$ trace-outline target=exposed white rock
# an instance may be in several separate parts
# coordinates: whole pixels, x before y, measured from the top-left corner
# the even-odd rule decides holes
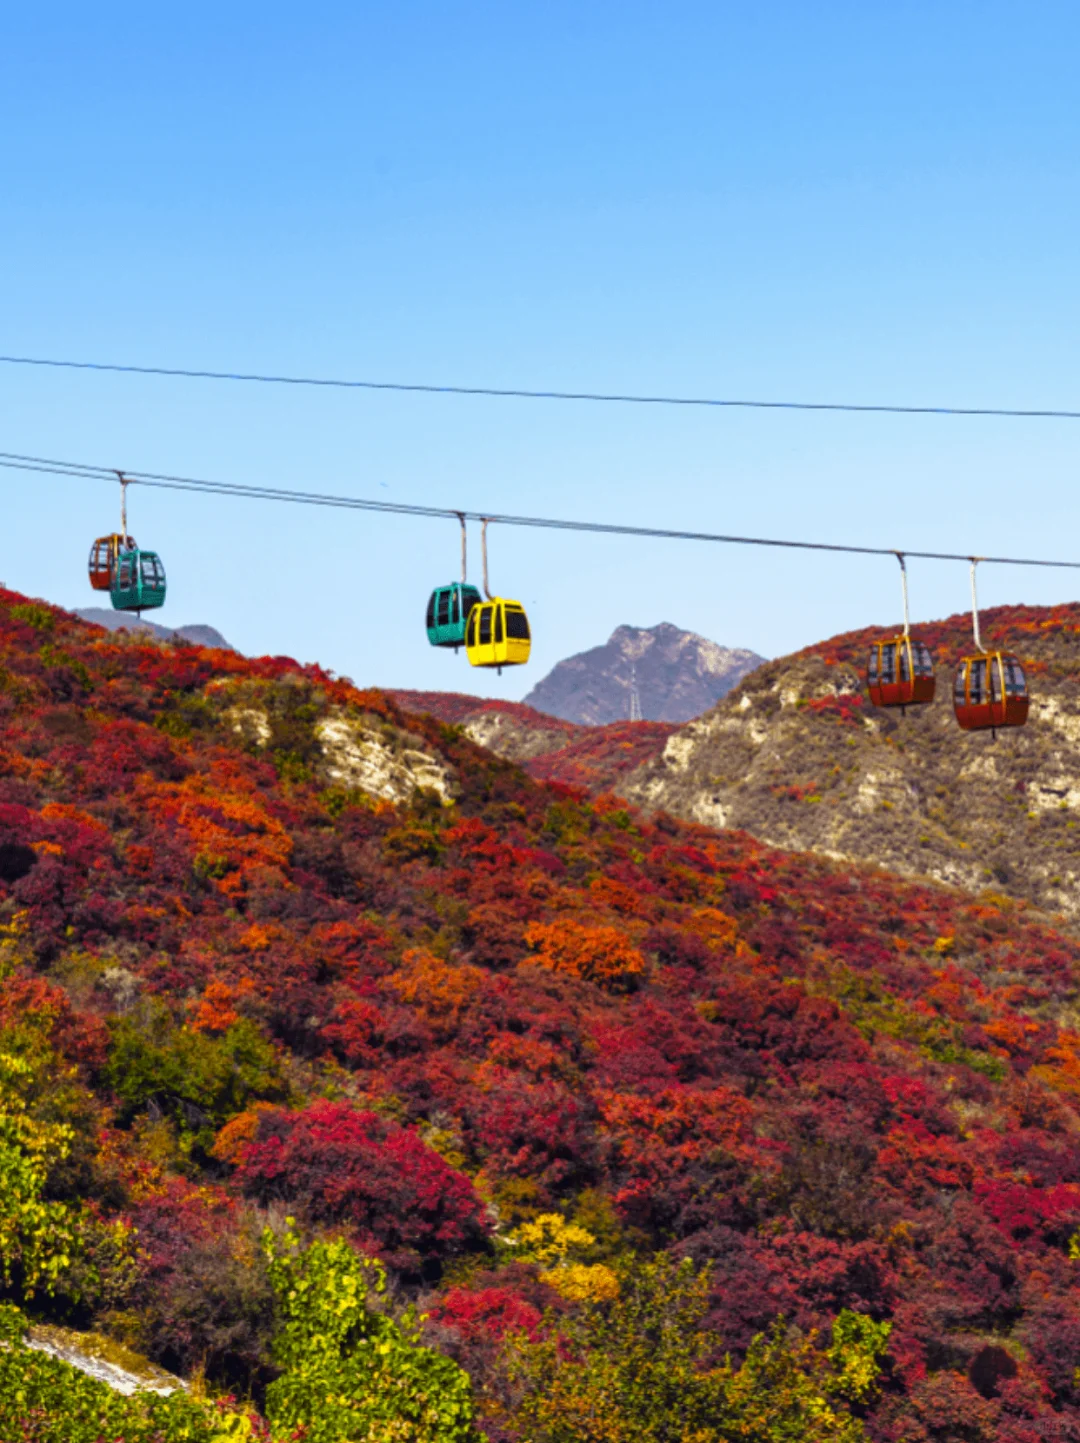
[[[450,804],[455,789],[451,770],[436,756],[418,746],[415,736],[372,718],[356,717],[337,709],[316,724],[315,731],[323,752],[326,772],[332,781],[348,789],[358,789],[378,798],[397,803],[408,801],[418,788],[436,793],[445,804]]]
[[[181,1379],[141,1357],[95,1334],[81,1334],[69,1329],[50,1326],[35,1326],[30,1329],[25,1344],[30,1348],[50,1355],[107,1385],[116,1392],[129,1396],[140,1390],[166,1395],[186,1386]]]
[[[246,740],[260,746],[268,745],[271,739],[272,731],[267,712],[262,708],[250,706],[234,706],[225,711],[225,717],[232,730]]]

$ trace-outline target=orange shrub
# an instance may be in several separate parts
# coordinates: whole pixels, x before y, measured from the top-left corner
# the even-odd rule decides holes
[[[554,972],[564,973],[603,984],[614,982],[643,972],[645,964],[643,956],[617,927],[602,925],[589,925],[567,919],[549,923],[532,922],[526,929],[526,940],[535,950],[532,960]]]
[[[386,980],[403,1002],[412,1006],[436,1031],[449,1037],[456,1032],[461,1016],[476,993],[491,982],[486,972],[470,964],[451,964],[423,949],[411,949],[404,954],[402,968]]]

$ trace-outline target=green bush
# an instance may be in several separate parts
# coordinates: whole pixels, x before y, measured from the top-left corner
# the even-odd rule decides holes
[[[113,1022],[110,1054],[105,1071],[106,1080],[120,1101],[119,1120],[126,1123],[152,1102],[176,1122],[182,1135],[208,1148],[217,1129],[255,1100],[285,1101],[287,1091],[280,1077],[275,1050],[250,1020],[240,1019],[218,1038],[187,1029],[174,1029],[163,1011],[153,1013],[139,1025],[126,1016]]]
[[[276,1430],[300,1429],[305,1443],[350,1443],[354,1440],[394,1439],[394,1443],[480,1443],[473,1424],[474,1410],[470,1379],[452,1360],[418,1343],[414,1320],[408,1314],[401,1324],[368,1306],[369,1300],[386,1292],[385,1272],[377,1261],[360,1255],[343,1242],[316,1242],[302,1251],[290,1227],[281,1241],[267,1229],[263,1244],[285,1324],[275,1343],[275,1358],[285,1372],[267,1391],[265,1413]]]

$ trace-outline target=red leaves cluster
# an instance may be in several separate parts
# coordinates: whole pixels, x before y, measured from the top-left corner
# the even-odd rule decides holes
[[[361,1246],[379,1254],[396,1267],[410,1269],[436,1261],[478,1243],[488,1230],[484,1209],[467,1178],[450,1167],[410,1129],[403,1128],[369,1111],[360,1111],[344,1103],[319,1102],[297,1113],[268,1108],[259,1115],[252,1140],[241,1148],[236,1176],[241,1188],[263,1203],[278,1199],[301,1207],[312,1221],[345,1224]]]

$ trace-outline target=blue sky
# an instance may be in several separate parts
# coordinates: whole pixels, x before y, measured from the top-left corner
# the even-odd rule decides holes
[[[43,4],[0,9],[0,353],[467,384],[866,401],[1080,407],[1078,255],[1080,114],[1074,98],[1080,12],[1064,4],[458,4]],[[713,412],[296,390],[0,368],[0,449],[134,468],[444,505],[886,546],[1078,557],[1077,422]],[[535,630],[534,663],[498,678],[425,646],[421,617],[430,586],[456,574],[454,525],[143,491],[131,498],[131,528],[169,567],[168,623],[211,621],[243,649],[320,661],[363,682],[520,696],[560,657],[604,640],[616,624],[667,621],[770,655],[898,613],[896,563],[494,529],[492,584],[527,603]],[[0,473],[7,509],[1,576],[10,585],[70,606],[92,604],[84,573],[89,540],[113,526],[117,499],[107,485]],[[985,603],[1073,599],[1074,574],[984,568]],[[965,606],[964,567],[911,563],[913,615],[942,616]]]

